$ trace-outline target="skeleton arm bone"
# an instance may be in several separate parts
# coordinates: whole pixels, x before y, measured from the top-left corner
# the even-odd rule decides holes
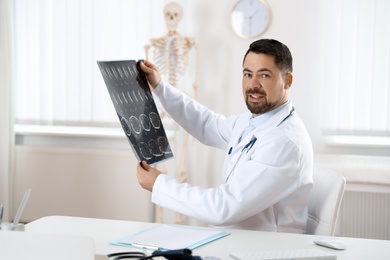
[[[145,56],[146,60],[149,60],[149,50],[151,46],[149,45],[145,45],[144,48],[145,52]]]
[[[196,61],[195,68],[195,77],[193,85],[194,93],[194,98],[195,100],[199,100],[198,85],[199,87],[199,46],[198,44],[194,42],[195,56],[196,54],[195,63]]]

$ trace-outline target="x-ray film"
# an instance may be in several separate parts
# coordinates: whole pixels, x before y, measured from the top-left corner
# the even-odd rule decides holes
[[[139,67],[139,63],[134,60],[127,60],[123,61],[98,61],[98,65],[110,95],[123,130],[136,157],[139,162],[144,160],[149,164],[154,164],[173,157],[173,154],[170,145],[155,103],[144,74]]]

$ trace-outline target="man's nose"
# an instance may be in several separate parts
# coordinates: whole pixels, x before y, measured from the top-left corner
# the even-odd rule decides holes
[[[249,86],[253,88],[254,87],[260,87],[260,84],[256,77],[252,77],[251,79],[250,77],[249,83],[248,81]]]

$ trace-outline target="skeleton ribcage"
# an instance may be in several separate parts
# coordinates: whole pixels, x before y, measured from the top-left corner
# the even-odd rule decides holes
[[[177,84],[179,75],[183,75],[186,69],[187,65],[188,57],[188,53],[192,46],[192,44],[189,38],[180,36],[172,36],[168,37],[164,37],[153,40],[152,45],[154,48],[153,56],[154,54],[154,62],[157,67],[162,75],[167,76],[170,83],[174,86]]]

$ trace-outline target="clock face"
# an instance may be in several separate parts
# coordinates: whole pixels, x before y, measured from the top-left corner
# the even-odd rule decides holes
[[[242,37],[247,38],[255,37],[259,36],[264,33],[268,26],[270,22],[270,12],[268,7],[264,1],[260,0],[240,0],[233,8],[231,15],[231,21],[233,29],[235,33]]]

